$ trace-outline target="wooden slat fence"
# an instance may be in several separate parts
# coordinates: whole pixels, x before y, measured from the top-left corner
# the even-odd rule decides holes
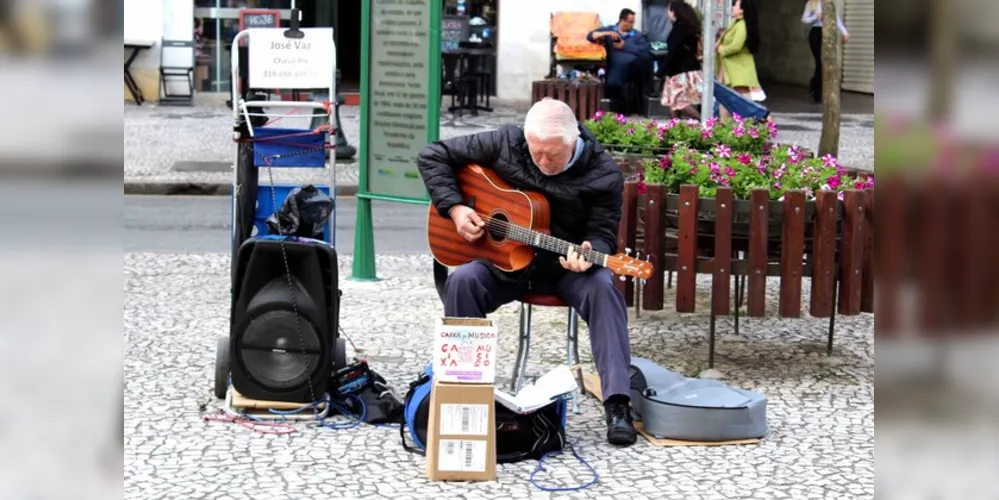
[[[563,101],[574,111],[577,120],[581,122],[592,118],[599,109],[601,99],[603,98],[604,90],[603,84],[599,82],[589,82],[550,80],[541,80],[532,82],[532,92],[531,103],[535,103],[547,97]]]
[[[636,183],[630,182],[625,185],[623,211],[619,237],[619,251],[640,246],[640,256],[652,262],[657,272],[641,287],[641,309],[660,310],[665,308],[666,277],[676,273],[674,310],[681,313],[695,312],[697,274],[712,275],[711,326],[716,316],[738,315],[743,293],[747,295],[746,312],[749,317],[764,317],[767,313],[767,277],[778,277],[780,281],[776,310],[779,317],[799,318],[803,308],[802,279],[811,278],[811,293],[807,300],[809,311],[813,317],[830,318],[830,343],[836,315],[855,315],[874,310],[873,191],[846,191],[841,202],[833,191],[818,192],[814,201],[806,201],[804,191],[788,191],[783,202],[770,200],[766,189],[754,190],[748,200],[735,199],[730,188],[719,189],[715,198],[699,198],[696,185],[682,186],[678,193],[667,193],[663,185],[647,185],[645,195],[639,195]],[[637,299],[626,281],[622,286],[630,305]],[[731,279],[736,279],[736,308],[731,307]]]

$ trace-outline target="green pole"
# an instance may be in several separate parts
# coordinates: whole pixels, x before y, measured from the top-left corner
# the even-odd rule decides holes
[[[371,0],[361,0],[361,36],[360,101],[359,166],[359,192],[357,198],[354,250],[351,279],[358,281],[376,281],[375,251],[371,207],[371,200],[362,195],[368,191],[368,110],[370,94],[369,64],[370,52],[370,18]]]

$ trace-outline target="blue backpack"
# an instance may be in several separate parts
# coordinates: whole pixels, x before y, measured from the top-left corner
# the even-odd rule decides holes
[[[495,403],[497,433],[496,442],[498,463],[512,463],[530,459],[538,460],[547,453],[555,451],[562,451],[566,440],[565,433],[567,406],[564,400],[529,414],[521,415],[511,411],[499,403]],[[410,388],[404,400],[403,423],[400,427],[400,436],[405,450],[425,456],[430,397],[433,377],[432,364],[427,366],[419,378],[410,384]],[[413,444],[407,443],[406,428],[409,428],[409,439]]]

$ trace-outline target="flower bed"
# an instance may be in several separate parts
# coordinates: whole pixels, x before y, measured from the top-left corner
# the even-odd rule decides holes
[[[819,190],[829,190],[836,191],[841,200],[845,189],[865,190],[874,187],[874,173],[848,172],[832,155],[826,155],[820,158],[809,158],[799,148],[784,145],[766,148],[766,153],[756,155],[746,152],[736,152],[727,145],[719,144],[706,151],[699,151],[685,145],[677,145],[665,156],[645,160],[640,177],[639,192],[644,191],[646,183],[663,184],[669,193],[678,193],[680,185],[691,184],[698,186],[700,197],[714,197],[718,187],[731,187],[736,199],[748,199],[751,191],[758,188],[767,188],[771,200],[783,201],[784,194],[787,190],[800,189],[804,191],[808,200],[814,199],[814,193]]]
[[[702,124],[697,120],[681,120],[674,118],[661,124],[653,120],[629,120],[619,114],[598,112],[590,119],[583,123],[609,152],[635,154],[650,157],[669,153],[675,145],[684,145],[695,150],[706,151],[719,144],[727,146],[734,151],[754,153],[763,153],[777,137],[777,125],[770,119],[759,121],[741,118],[737,114],[727,121],[713,118]]]
[[[639,174],[637,193],[644,196],[648,184],[664,186],[667,204],[663,216],[666,227],[672,230],[679,228],[678,194],[682,185],[697,185],[699,198],[706,202],[702,206],[712,206],[718,187],[732,188],[737,207],[746,204],[753,189],[766,189],[770,200],[768,230],[772,253],[779,253],[782,221],[781,205],[788,190],[802,190],[806,200],[806,220],[805,233],[806,245],[810,244],[812,236],[815,193],[821,190],[833,191],[841,201],[846,190],[865,190],[874,188],[874,173],[848,171],[830,155],[811,159],[794,146],[778,146],[770,148],[763,154],[737,153],[725,145],[716,145],[708,151],[698,151],[688,146],[676,145],[670,153],[657,159],[646,159]],[[734,249],[744,249],[749,235],[749,210],[738,210],[733,214],[732,231]],[[706,249],[713,248],[710,244],[714,230],[714,211],[698,212],[698,234]],[[841,214],[837,211],[837,221]]]

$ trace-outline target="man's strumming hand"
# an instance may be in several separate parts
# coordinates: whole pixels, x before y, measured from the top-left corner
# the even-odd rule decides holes
[[[473,242],[480,238],[483,234],[484,223],[479,215],[470,207],[463,205],[456,205],[450,209],[449,214],[455,225],[457,231],[466,241]]]

